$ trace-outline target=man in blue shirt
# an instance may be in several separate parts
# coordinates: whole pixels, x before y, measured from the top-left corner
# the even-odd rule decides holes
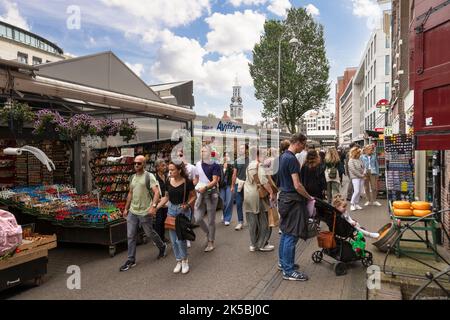
[[[308,216],[306,205],[306,201],[313,199],[304,188],[300,181],[300,165],[295,155],[301,152],[306,147],[307,139],[305,135],[299,133],[291,136],[289,149],[280,157],[279,174],[280,193],[278,202],[279,206],[280,220],[280,228],[282,235],[280,239],[279,252],[279,269],[283,271],[283,280],[304,281],[308,280],[308,276],[302,272],[298,271],[298,265],[295,265],[295,250],[297,242],[301,238],[306,239]]]

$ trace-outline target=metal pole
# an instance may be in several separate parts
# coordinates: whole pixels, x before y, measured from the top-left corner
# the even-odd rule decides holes
[[[279,40],[278,57],[278,127],[279,133],[281,133],[281,129],[280,112],[281,105],[280,98],[280,87],[281,69],[281,44],[282,36],[284,35],[281,35]]]

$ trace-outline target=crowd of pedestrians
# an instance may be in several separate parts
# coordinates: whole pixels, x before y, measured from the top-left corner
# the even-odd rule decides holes
[[[219,200],[222,211],[222,223],[229,227],[232,221],[236,221],[235,230],[240,231],[246,226],[249,233],[249,252],[268,252],[276,249],[270,242],[272,227],[269,222],[269,212],[274,208],[278,209],[280,239],[278,251],[278,266],[285,280],[306,281],[309,277],[299,270],[299,266],[295,264],[295,248],[299,239],[306,239],[305,232],[310,214],[308,206],[317,198],[336,205],[336,198],[342,203],[343,175],[347,176],[350,181],[346,196],[350,203],[350,211],[364,210],[360,203],[363,193],[367,199],[365,206],[381,204],[377,201],[379,166],[372,144],[363,148],[353,143],[348,150],[334,147],[319,151],[307,146],[307,137],[299,133],[282,142],[279,148],[257,148],[243,144],[238,147],[236,159],[226,152],[219,155],[211,145],[206,144],[201,147],[201,159],[195,165],[187,162],[183,150],[179,150],[169,164],[162,160],[155,161],[156,174],[145,171],[145,156],[135,157],[136,174],[130,178],[130,188],[124,213],[127,219],[128,237],[128,259],[119,271],[126,271],[136,265],[136,243],[139,226],[159,249],[158,259],[165,257],[167,253],[167,245],[170,241],[176,262],[173,272],[185,274],[189,272],[188,252],[190,247],[189,234],[193,234],[191,227],[200,226],[197,238],[205,237],[204,252],[209,253],[215,249],[216,217]],[[167,229],[170,240],[166,239]],[[233,219],[234,211],[238,216]]]

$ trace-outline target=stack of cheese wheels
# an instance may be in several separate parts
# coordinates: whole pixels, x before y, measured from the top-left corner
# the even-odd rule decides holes
[[[411,216],[413,215],[413,211],[411,208],[411,203],[407,201],[397,201],[393,202],[394,215],[397,216]]]
[[[421,217],[431,214],[431,207],[430,203],[422,201],[416,201],[411,204],[413,211],[414,216]]]

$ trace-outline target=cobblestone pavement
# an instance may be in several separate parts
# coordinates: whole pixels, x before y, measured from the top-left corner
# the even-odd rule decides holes
[[[307,242],[299,241],[297,253],[297,260],[303,269],[311,278],[306,282],[297,282],[282,280],[281,272],[277,271],[277,250],[270,252],[249,252],[249,236],[247,227],[240,231],[235,231],[232,225],[227,227],[220,223],[220,211],[217,220],[216,249],[210,253],[203,253],[205,237],[200,229],[196,229],[197,239],[190,250],[190,261],[191,271],[186,275],[172,273],[175,262],[171,249],[164,260],[156,260],[157,248],[152,244],[137,246],[137,266],[127,272],[122,273],[118,271],[120,266],[126,259],[126,246],[121,247],[116,257],[110,258],[105,247],[72,244],[60,246],[50,252],[49,258],[48,273],[40,287],[24,286],[0,293],[0,298],[19,299],[200,299],[324,299],[366,299],[366,271],[360,262],[353,264],[345,276],[337,277],[334,272],[332,266],[325,263],[314,264],[311,259],[311,254],[318,249],[316,239],[311,239]],[[369,207],[354,213],[353,217],[369,230],[376,230],[389,221],[386,205],[382,207]],[[81,269],[81,290],[69,290],[66,285],[69,275],[66,271],[69,265],[78,265]],[[274,229],[270,242],[278,248],[279,237],[278,229]],[[384,256],[375,254],[375,249],[369,243],[368,247],[374,254],[375,264],[381,264]]]

